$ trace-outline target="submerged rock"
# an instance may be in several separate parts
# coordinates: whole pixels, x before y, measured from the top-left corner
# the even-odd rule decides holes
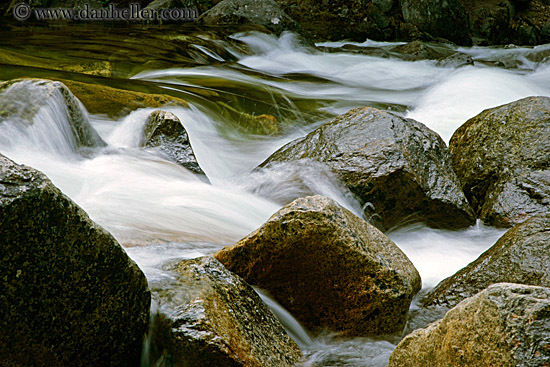
[[[224,248],[215,255],[228,269],[244,278],[249,283],[268,290],[277,300],[308,328],[316,330],[327,328],[339,331],[346,335],[384,334],[399,331],[404,327],[412,297],[420,288],[421,278],[413,265],[397,246],[382,233],[332,200],[321,196],[312,196],[295,200],[280,210],[258,229],[234,245]]]
[[[446,67],[451,67],[458,68],[463,66],[474,65],[473,58],[469,55],[459,52],[457,52],[441,59],[437,62],[437,66]]]
[[[444,305],[450,307],[454,306],[465,298],[470,297],[494,283],[499,283],[503,282],[550,287],[550,213],[535,216],[508,231],[490,249],[485,252],[476,260],[436,286],[434,290],[427,294],[423,301],[424,305]]]
[[[467,227],[475,222],[474,214],[460,187],[460,182],[452,169],[450,155],[444,142],[437,134],[419,122],[373,108],[366,107],[354,109],[311,132],[307,136],[295,140],[284,146],[267,159],[261,166],[265,166],[272,162],[296,161],[302,159],[310,159],[324,162],[362,202],[373,204],[375,212],[382,220],[376,225],[383,229],[387,229],[407,221],[420,220],[433,227],[452,228]]]
[[[229,24],[233,25],[256,24],[264,26],[271,31],[278,35],[285,31],[295,31],[299,33],[301,31],[300,26],[283,11],[275,1],[271,0],[223,0],[205,13],[201,15],[200,19],[204,24],[211,25],[220,25]]]
[[[150,303],[150,294],[145,276],[111,235],[89,219],[88,215],[55,187],[44,174],[29,167],[18,165],[0,154],[0,303],[0,366],[135,366],[139,361],[143,334],[147,327]]]
[[[179,118],[172,113],[159,110],[153,112],[148,118],[144,128],[142,146],[147,147],[158,148],[170,158],[191,171],[198,174],[205,175],[197,161],[190,143],[188,135]]]
[[[451,136],[450,147],[454,168],[462,183],[462,187],[473,208],[481,219],[487,224],[503,227],[511,227],[538,213],[547,213],[550,209],[550,97],[529,97],[505,105],[486,110],[466,122]]]
[[[135,92],[135,91],[109,87],[104,85],[78,82],[67,80],[59,80],[68,87],[71,91],[83,104],[90,113],[95,114],[104,114],[112,118],[117,118],[130,112],[142,108],[156,108],[168,105],[175,106],[188,107],[187,101],[169,95],[161,94]]]
[[[467,12],[458,0],[448,0],[444,1],[434,0],[426,0],[422,1],[412,0],[400,0],[403,17],[405,21],[415,26],[420,30],[428,33],[436,37],[444,38],[459,44],[468,44],[470,41],[468,36],[469,20]]]
[[[245,367],[284,366],[294,366],[301,358],[301,352],[295,343],[288,335],[280,323],[251,287],[238,277],[227,270],[213,257],[202,257],[191,260],[185,260],[172,267],[179,288],[173,287],[161,293],[161,301],[169,314],[159,316],[157,331],[159,336],[169,335],[162,340],[168,340],[162,347],[166,348],[165,357],[175,366],[241,366]]]
[[[397,54],[401,58],[408,61],[427,60],[435,60],[443,58],[453,54],[454,51],[452,49],[443,47],[441,45],[433,44],[428,43],[416,40],[418,41],[415,41],[393,47],[389,50],[392,52]]]
[[[506,44],[512,42],[511,35],[513,32],[511,22],[514,15],[514,7],[510,1],[507,0],[491,1],[470,1],[466,2],[466,10],[469,15],[472,38],[475,45],[480,45],[485,46],[495,44]]]
[[[431,324],[424,329],[416,330],[401,341],[390,357],[389,367],[420,367],[501,366],[505,367],[522,366],[550,366],[550,288],[503,283],[499,283],[491,286],[478,294],[461,302],[447,313],[444,318]]]
[[[66,118],[71,135],[66,137],[75,151],[83,147],[93,148],[105,146],[105,143],[93,128],[90,123],[86,112],[82,105],[63,83],[54,81],[38,79],[14,79],[0,84],[0,124],[7,122],[28,125],[33,125],[35,117],[40,110],[47,107],[59,109]]]

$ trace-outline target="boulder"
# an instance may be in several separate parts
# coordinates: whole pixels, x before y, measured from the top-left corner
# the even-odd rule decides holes
[[[504,367],[525,366],[550,366],[550,288],[503,283],[493,285],[474,296],[463,301],[446,313],[444,318],[431,324],[423,329],[416,330],[401,341],[391,355],[388,367],[448,367],[475,366],[479,367],[500,366]]]
[[[449,67],[458,68],[463,66],[474,65],[473,58],[469,55],[459,52],[457,52],[441,59],[437,62],[437,66],[444,67]]]
[[[475,222],[474,215],[460,187],[460,182],[452,169],[449,151],[441,138],[434,132],[422,124],[411,119],[405,119],[392,113],[368,107],[354,109],[311,132],[307,136],[295,140],[284,146],[267,159],[261,166],[265,166],[272,162],[296,161],[302,159],[309,159],[324,162],[363,203],[367,209],[373,205],[376,215],[382,219],[376,223],[381,229],[388,229],[407,221],[420,220],[433,227],[452,228],[459,228],[471,225]],[[365,213],[365,217],[371,217],[373,213]]]
[[[107,146],[91,125],[86,111],[82,105],[63,83],[54,81],[38,79],[15,79],[0,84],[0,124],[7,121],[24,125],[32,125],[37,114],[42,108],[54,106],[59,109],[67,121],[69,130],[65,139],[75,152],[82,148],[90,148]]]
[[[317,331],[327,328],[341,332],[345,335],[383,334],[399,331],[404,327],[413,295],[420,289],[421,281],[418,272],[403,252],[381,232],[332,200],[321,196],[311,196],[293,201],[274,214],[266,223],[234,245],[220,250],[215,256],[226,268],[242,277],[247,282],[269,291],[272,296],[308,328]]]
[[[550,18],[549,20],[545,22],[541,29],[541,42],[544,43],[550,43]]]
[[[205,175],[197,161],[190,143],[187,132],[178,117],[169,112],[158,110],[151,113],[146,122],[141,145],[144,147],[157,148],[171,159],[195,173]]]
[[[405,21],[415,26],[420,30],[428,33],[436,37],[444,38],[453,42],[460,44],[468,44],[470,41],[468,34],[469,20],[467,12],[458,0],[448,0],[444,1],[434,0],[425,0],[421,1],[415,0],[400,0],[402,14]]]
[[[147,8],[157,9],[168,8],[187,8],[198,9],[200,15],[211,8],[216,4],[220,2],[220,0],[152,0],[147,6]]]
[[[149,318],[150,294],[145,276],[111,235],[89,219],[88,215],[55,187],[44,174],[29,167],[19,165],[0,155],[0,323],[0,366],[135,366],[139,361],[143,337]]]
[[[281,324],[251,287],[240,278],[227,270],[213,257],[202,257],[197,259],[185,260],[171,267],[176,277],[176,286],[161,292],[160,301],[166,313],[157,315],[156,325],[157,339],[152,342],[157,345],[156,349],[165,351],[164,359],[170,361],[170,366],[223,366],[264,367],[293,366],[301,360],[301,353],[294,341],[289,337]]]
[[[507,0],[495,0],[481,1],[463,0],[464,4],[469,16],[471,33],[474,44],[484,46],[496,44],[506,44],[512,42],[512,27],[511,22],[514,16],[515,9],[512,3]]]
[[[396,0],[351,1],[347,0],[322,1],[314,0],[276,0],[282,9],[304,29],[315,40],[323,40],[340,41],[344,39],[360,42],[364,42],[366,38],[380,40],[387,40],[395,38],[396,16],[399,12]]]
[[[466,122],[452,136],[450,144],[453,166],[462,183],[462,187],[476,214],[487,224],[502,227],[510,227],[520,223],[535,214],[549,212],[550,205],[550,97],[529,97],[505,105],[486,110]]]
[[[490,249],[485,252],[476,260],[450,277],[444,280],[425,296],[422,302],[426,305],[444,305],[451,308],[464,299],[472,296],[494,283],[500,283],[505,282],[550,287],[550,213],[535,216],[506,232]]]
[[[287,15],[274,0],[223,0],[206,12],[201,15],[200,21],[207,25],[232,25],[255,24],[261,25],[278,35],[285,31],[291,31],[300,32],[301,30],[298,24]]]
[[[440,45],[427,43],[420,41],[416,40],[408,43],[396,46],[391,48],[390,51],[397,54],[401,58],[408,61],[427,60],[435,60],[444,58],[454,53],[453,49],[445,48]]]

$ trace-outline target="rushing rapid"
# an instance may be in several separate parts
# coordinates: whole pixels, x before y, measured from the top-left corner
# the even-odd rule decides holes
[[[280,38],[252,32],[234,35],[233,39],[246,45],[251,52],[245,53],[225,43],[226,51],[239,61],[223,63],[224,58],[202,44],[196,49],[219,63],[203,66],[141,71],[131,78],[157,84],[162,88],[185,89],[194,86],[229,95],[248,114],[272,113],[281,121],[281,132],[272,136],[249,133],[233,128],[232,121],[210,102],[198,98],[187,108],[170,106],[164,109],[175,114],[188,132],[197,159],[212,184],[206,183],[187,170],[152,151],[140,147],[144,125],[152,109],[140,109],[117,121],[101,115],[88,115],[89,122],[107,144],[83,155],[75,151],[62,98],[55,95],[37,112],[31,125],[25,126],[9,120],[0,125],[0,151],[15,161],[32,166],[46,173],[59,188],[89,213],[91,218],[114,234],[146,274],[154,291],[170,286],[172,276],[162,268],[167,262],[209,254],[238,240],[259,226],[284,204],[299,196],[321,194],[332,198],[361,217],[362,206],[323,165],[276,165],[267,169],[254,169],[279,147],[352,108],[366,105],[387,109],[422,122],[440,134],[447,143],[455,129],[482,110],[533,95],[550,96],[550,65],[545,59],[537,60],[533,55],[550,49],[550,44],[536,48],[454,48],[473,57],[475,64],[458,68],[438,66],[434,60],[406,61],[343,51],[322,52],[300,44],[293,34],[285,33]],[[420,272],[424,287],[431,287],[470,262],[496,241],[503,231],[479,224],[461,231],[434,230],[421,225],[413,225],[389,233],[389,237],[402,248]],[[379,340],[359,338],[343,339],[329,334],[313,337],[286,311],[266,294],[259,292],[309,358],[306,366],[384,366],[397,341],[394,336]],[[353,46],[388,48],[397,44],[367,41]],[[318,45],[335,49],[351,43],[339,42]]]

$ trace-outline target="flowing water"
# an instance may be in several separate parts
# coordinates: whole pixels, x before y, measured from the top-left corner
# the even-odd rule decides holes
[[[46,173],[58,187],[89,213],[90,217],[111,232],[146,273],[153,292],[169,287],[174,277],[162,267],[169,262],[211,253],[238,240],[259,226],[283,205],[297,197],[319,193],[332,198],[360,216],[362,207],[324,166],[281,164],[267,169],[253,170],[279,147],[354,107],[371,106],[382,108],[419,120],[440,134],[447,143],[456,128],[484,109],[532,95],[550,95],[550,62],[543,57],[550,54],[550,44],[534,48],[459,48],[474,58],[476,65],[457,68],[437,66],[435,61],[404,61],[396,57],[382,58],[359,52],[339,50],[346,42],[319,44],[334,51],[322,52],[303,45],[291,34],[283,34],[280,38],[255,32],[233,34],[231,40],[213,40],[194,45],[202,63],[174,63],[167,68],[141,67],[130,73],[129,85],[145,85],[172,93],[186,93],[190,108],[172,107],[163,108],[177,115],[188,132],[198,161],[212,184],[204,182],[188,171],[154,152],[139,148],[145,120],[153,109],[140,109],[119,120],[100,115],[89,115],[89,121],[108,145],[85,155],[75,151],[68,124],[68,115],[61,96],[54,95],[36,114],[31,127],[6,120],[0,126],[0,152],[18,162],[32,166]],[[434,230],[418,224],[403,226],[387,234],[410,258],[422,276],[424,289],[428,289],[473,260],[496,241],[503,231],[479,224],[461,231]],[[257,290],[279,318],[307,356],[307,366],[383,366],[402,334],[377,339],[365,338],[344,339],[329,333],[312,336],[285,310],[266,294]],[[251,133],[238,116],[256,116],[269,113],[278,120],[280,133],[268,136]],[[438,317],[413,303],[406,332],[424,325]],[[396,44],[369,42],[353,45],[355,49],[390,48]],[[33,76],[40,72],[29,68],[24,71]],[[6,67],[4,77],[15,71]],[[145,361],[143,365],[153,365],[156,361]]]

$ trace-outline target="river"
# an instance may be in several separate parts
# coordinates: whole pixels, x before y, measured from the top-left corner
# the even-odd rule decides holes
[[[205,61],[200,65],[172,65],[168,68],[143,68],[128,75],[128,82],[141,82],[166,90],[188,92],[193,88],[210,91],[212,96],[191,98],[189,108],[171,106],[164,109],[177,115],[188,132],[198,161],[212,184],[204,182],[188,171],[151,151],[143,150],[139,145],[146,118],[154,109],[139,109],[120,119],[109,118],[105,115],[89,115],[90,122],[107,143],[107,147],[84,156],[72,149],[66,116],[61,99],[53,98],[39,111],[31,127],[0,123],[0,151],[15,161],[29,165],[46,173],[58,187],[119,240],[145,273],[154,292],[170,286],[173,276],[162,268],[168,262],[209,254],[240,239],[263,223],[284,204],[299,196],[321,194],[332,198],[360,216],[362,207],[327,169],[321,166],[296,166],[282,165],[257,171],[252,170],[281,146],[354,107],[371,106],[386,109],[422,122],[440,134],[447,143],[455,129],[482,110],[533,95],[550,96],[550,61],[536,56],[550,53],[550,44],[531,48],[460,48],[449,46],[473,57],[475,65],[457,68],[437,66],[434,60],[406,61],[339,49],[345,44],[354,46],[354,50],[391,47],[396,44],[367,41],[363,43],[337,42],[317,44],[334,51],[325,53],[303,45],[291,33],[277,37],[256,32],[245,32],[231,35],[243,48],[217,39],[195,47]],[[404,224],[387,234],[410,258],[421,274],[425,291],[470,262],[496,241],[504,231],[479,224],[467,229],[456,231],[430,229],[420,224]],[[283,308],[263,294],[265,300],[306,354],[308,366],[384,366],[401,334],[378,338],[343,338],[327,333],[312,337]],[[238,109],[259,114],[269,113],[278,117],[282,133],[272,136],[251,134],[239,128],[238,121],[223,113],[215,103],[216,95],[220,95]],[[413,303],[407,331],[423,325],[437,317]],[[143,360],[143,367],[155,365],[155,361]]]

